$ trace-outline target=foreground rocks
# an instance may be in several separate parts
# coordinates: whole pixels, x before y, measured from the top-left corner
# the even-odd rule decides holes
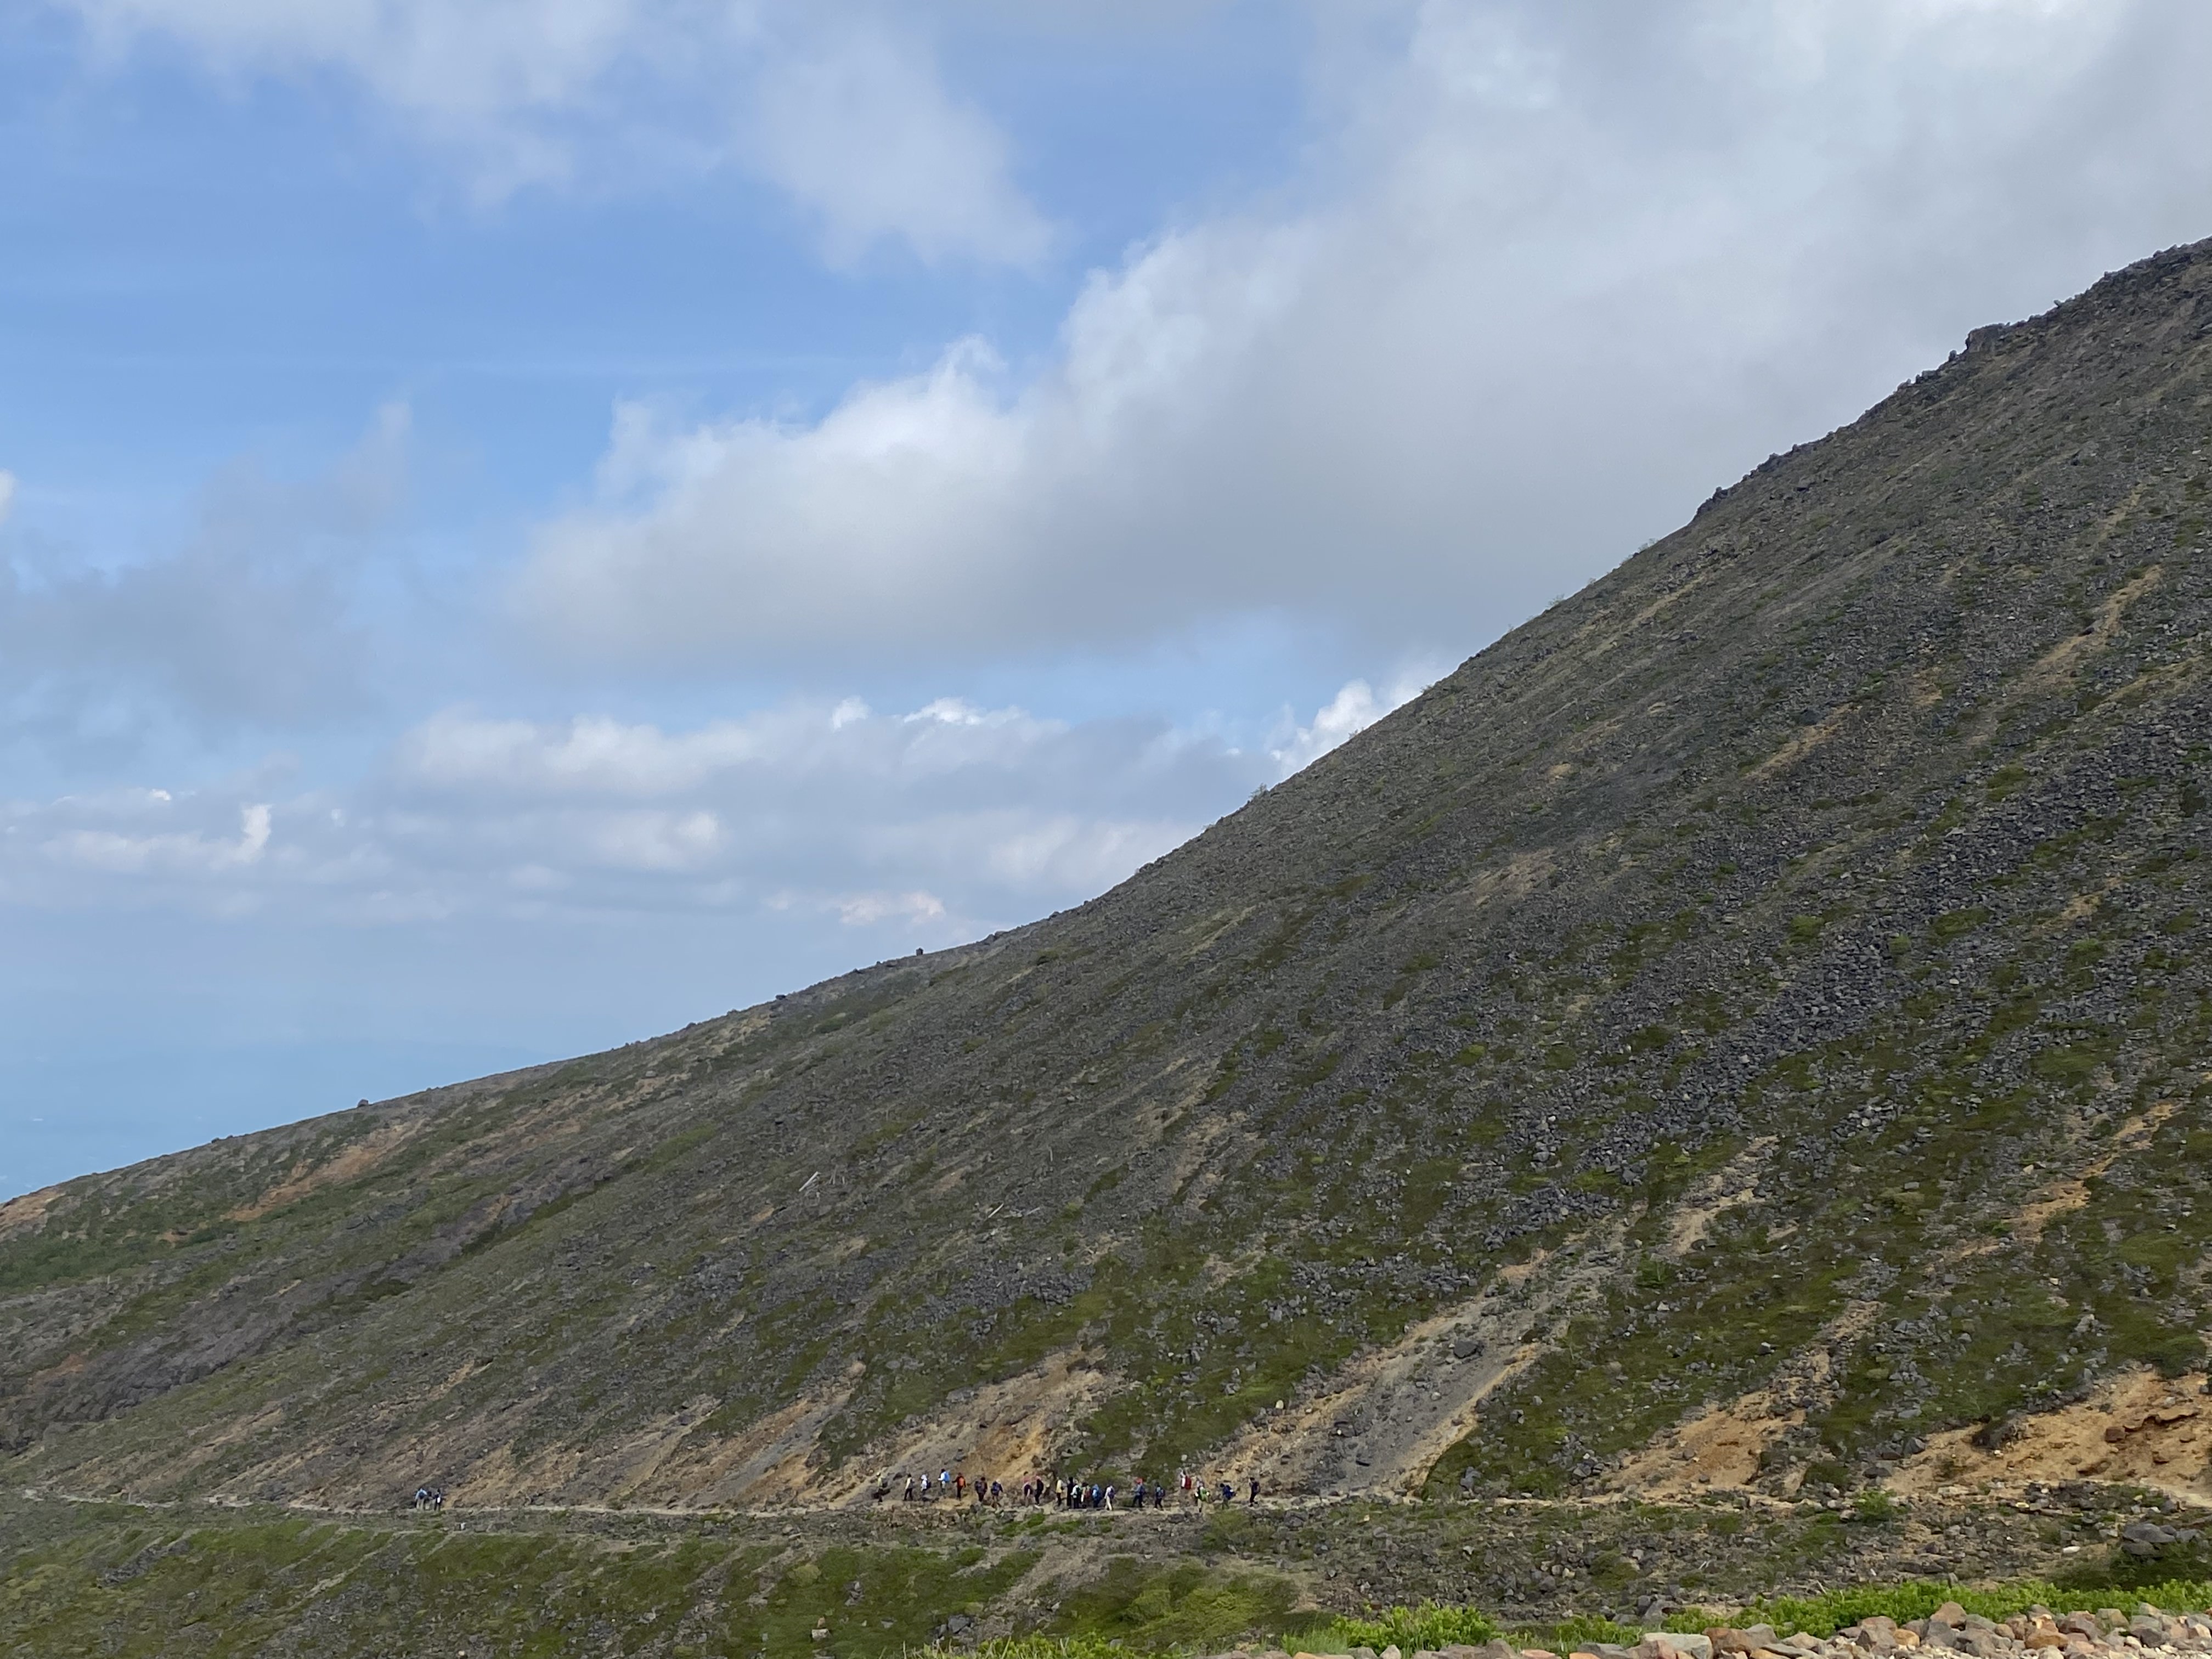
[[[1632,1649],[1601,1645],[1593,1650],[1594,1659],[1862,1659],[1920,1650],[1946,1650],[1984,1658],[2056,1650],[2087,1659],[2134,1652],[2198,1652],[2212,1649],[2212,1621],[2198,1614],[2168,1616],[2144,1602],[2130,1615],[2115,1608],[2055,1614],[2040,1605],[2000,1622],[1967,1613],[1951,1601],[1927,1618],[1902,1625],[1885,1617],[1870,1617],[1825,1639],[1804,1635],[1780,1637],[1768,1626],[1713,1628],[1700,1635],[1653,1634]]]
[[[1929,1648],[1994,1659],[1999,1655],[2055,1653],[2089,1659],[2118,1659],[2126,1655],[2212,1652],[2212,1620],[2198,1613],[2167,1614],[2142,1601],[2131,1614],[2110,1607],[2095,1613],[2056,1613],[2039,1606],[2006,1620],[1989,1620],[1948,1601],[1927,1617],[1905,1624],[1875,1616],[1827,1636],[1779,1636],[1771,1625],[1715,1626],[1701,1634],[1656,1630],[1631,1648],[1604,1641],[1560,1654],[1546,1648],[1521,1648],[1502,1638],[1480,1644],[1418,1649],[1409,1656],[1396,1648],[1353,1648],[1350,1659],[1869,1659]],[[1322,1655],[1273,1649],[1259,1654],[1219,1654],[1215,1659],[1325,1659]]]
[[[2001,1622],[1968,1613],[1953,1601],[1926,1618],[1901,1624],[1886,1617],[1873,1616],[1825,1638],[1808,1635],[1780,1635],[1771,1626],[1714,1626],[1701,1633],[1652,1632],[1633,1646],[1600,1643],[1560,1654],[1546,1649],[1520,1647],[1503,1638],[1480,1644],[1415,1650],[1410,1659],[1863,1659],[1931,1649],[1993,1659],[1999,1656],[2054,1653],[2088,1659],[2117,1659],[2130,1655],[2212,1652],[2212,1620],[2201,1614],[2168,1615],[2143,1602],[2130,1614],[2114,1608],[2056,1614],[2040,1605]],[[1239,1652],[1217,1656],[1215,1659],[1323,1659],[1323,1656],[1274,1650],[1254,1655]],[[1364,1647],[1353,1649],[1350,1659],[1409,1659],[1394,1644],[1380,1651]]]

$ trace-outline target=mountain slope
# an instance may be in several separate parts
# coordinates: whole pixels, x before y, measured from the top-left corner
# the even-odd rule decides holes
[[[0,1206],[0,1471],[15,1486],[374,1504],[434,1480],[470,1501],[695,1504],[850,1498],[885,1471],[962,1462],[1013,1479],[1042,1464],[1165,1475],[1186,1457],[1297,1487],[1540,1492],[1692,1478],[1793,1486],[1999,1455],[2016,1415],[2062,1407],[2136,1365],[2178,1377],[2201,1362],[2211,1219],[2212,985],[2204,960],[2212,620],[2212,243],[2147,260],[2029,324],[1990,330],[1847,428],[1767,463],[1671,535],[1481,653],[1408,707],[1091,904],[963,949],[882,965],[651,1042],[228,1140]],[[2150,1425],[2121,1473],[2199,1482],[2201,1451],[2154,1465]]]

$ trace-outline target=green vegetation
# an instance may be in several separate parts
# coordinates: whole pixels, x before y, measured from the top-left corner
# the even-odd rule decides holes
[[[1414,1607],[1393,1607],[1369,1618],[1340,1620],[1328,1631],[1331,1650],[1367,1646],[1378,1650],[1395,1643],[1405,1654],[1421,1649],[1436,1650],[1455,1644],[1477,1645],[1504,1634],[1503,1627],[1481,1612],[1471,1607],[1425,1602]]]
[[[1778,1597],[1753,1601],[1737,1617],[1741,1622],[1768,1622],[1780,1633],[1800,1632],[1824,1637],[1869,1617],[1885,1616],[1900,1622],[1925,1618],[1947,1601],[1956,1601],[1966,1612],[2002,1621],[2038,1605],[2059,1613],[2075,1611],[2092,1612],[2112,1602],[2117,1589],[2111,1583],[2068,1584],[2029,1580],[1982,1589],[1950,1582],[1922,1581],[1889,1586],[1869,1586],[1833,1590],[1814,1597]],[[2126,1588],[2130,1601],[2147,1601],[2167,1613],[2198,1612],[2212,1607],[2212,1583],[2161,1580]]]
[[[1982,1589],[1952,1582],[1919,1581],[1841,1589],[1814,1595],[1755,1598],[1732,1613],[1695,1607],[1670,1613],[1655,1627],[1692,1633],[1723,1624],[1767,1624],[1779,1634],[1803,1633],[1823,1638],[1870,1617],[1887,1617],[1900,1624],[1926,1618],[1947,1602],[1955,1602],[1970,1613],[2000,1621],[2039,1606],[2057,1613],[2096,1611],[2123,1592],[2129,1602],[2146,1601],[2169,1613],[2212,1609],[2212,1582],[2162,1579],[2122,1586],[2023,1580]],[[1550,1624],[1512,1625],[1468,1607],[1424,1603],[1386,1608],[1368,1617],[1340,1620],[1320,1634],[1319,1650],[1337,1653],[1362,1644],[1378,1650],[1394,1642],[1406,1653],[1459,1643],[1477,1644],[1502,1635],[1521,1646],[1534,1645],[1560,1654],[1596,1641],[1632,1645],[1643,1635],[1643,1627],[1587,1616]]]
[[[744,1659],[982,1652],[1021,1659],[1103,1659],[1107,1653],[1188,1655],[1261,1644],[1328,1653],[1397,1644],[1403,1652],[1506,1637],[1555,1651],[1637,1638],[1624,1613],[1650,1589],[1690,1587],[1711,1606],[1669,1614],[1671,1630],[1759,1621],[1824,1634],[1873,1613],[1919,1618],[1948,1598],[1997,1619],[2037,1602],[2061,1610],[2150,1601],[2172,1612],[2212,1601],[2203,1554],[2179,1543],[2150,1558],[2098,1550],[2056,1583],[2010,1577],[1961,1583],[1880,1579],[1882,1561],[1910,1559],[1970,1513],[1945,1508],[1765,1510],[1710,1499],[1668,1505],[1343,1504],[1152,1517],[977,1510],[848,1511],[768,1518],[730,1515],[337,1516],[44,1503],[0,1493],[0,1652],[116,1656],[313,1650],[323,1659],[409,1652],[592,1653]],[[2052,1518],[2015,1516],[2002,1504],[1981,1511],[1976,1531],[2051,1559]],[[2111,1509],[2075,1512],[2099,1532],[2145,1504],[2115,1489]],[[1767,1587],[1825,1582],[1847,1586],[1817,1595],[1775,1594]],[[1427,1585],[1462,1587],[1455,1598],[1419,1598]]]
[[[40,1656],[260,1653],[288,1631],[313,1630],[315,1651],[332,1655],[477,1650],[537,1655],[659,1648],[653,1638],[675,1628],[684,1651],[699,1655],[798,1655],[818,1652],[817,1628],[834,1632],[837,1652],[872,1659],[905,1653],[937,1639],[952,1616],[981,1612],[1036,1563],[1025,1551],[830,1547],[781,1566],[775,1545],[711,1534],[633,1538],[479,1531],[441,1516],[392,1527],[292,1518],[185,1526],[114,1511],[105,1523],[15,1557],[0,1577],[0,1649],[35,1632]],[[1166,1613],[1137,1626],[1197,1640],[1221,1622],[1197,1610],[1203,1598],[1186,1591]]]
[[[1216,1650],[1245,1636],[1280,1633],[1320,1622],[1317,1617],[1300,1622],[1292,1613],[1300,1595],[1297,1584],[1281,1577],[1254,1574],[1224,1575],[1194,1560],[1149,1569],[1133,1557],[1112,1557],[1101,1577],[1067,1595],[1052,1620],[1050,1631],[1146,1650],[1182,1648]]]

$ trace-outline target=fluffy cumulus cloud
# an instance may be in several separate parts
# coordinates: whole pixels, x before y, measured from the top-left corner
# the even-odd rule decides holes
[[[1414,669],[1397,675],[1380,693],[1365,678],[1349,681],[1304,725],[1288,716],[1281,722],[1269,752],[1286,777],[1411,700],[1442,675],[1442,672]]]
[[[2161,0],[1827,0],[1579,8],[1428,0],[1418,5],[1320,9],[1316,76],[1325,135],[1289,206],[1205,217],[1151,240],[1083,288],[1041,373],[1009,374],[982,341],[957,341],[922,373],[860,386],[820,420],[672,421],[640,404],[618,409],[595,501],[542,527],[517,602],[556,648],[619,659],[839,653],[900,658],[1128,641],[1212,616],[1278,611],[1384,641],[1458,645],[1518,617],[1623,556],[1786,439],[1817,436],[1992,318],[2036,310],[2124,258],[2203,233],[2212,166],[2195,89],[2212,75],[2212,11]]]
[[[848,264],[887,240],[933,263],[950,258],[1028,264],[1048,249],[1051,229],[1012,178],[1008,144],[985,113],[947,88],[928,38],[910,18],[861,5],[781,0],[49,0],[79,16],[102,62],[118,64],[148,51],[178,50],[227,77],[269,73],[353,86],[407,132],[453,159],[473,191],[491,198],[525,186],[580,183],[602,190],[642,180],[656,186],[733,167],[780,189],[817,227],[831,260]]]
[[[40,811],[11,812],[6,828],[10,837],[20,836],[33,857],[73,871],[106,874],[199,876],[242,870],[258,864],[269,846],[273,810],[266,801],[238,804],[231,835],[209,818],[228,817],[230,806],[218,798],[183,805],[166,789],[115,791],[93,798],[67,797]]]
[[[739,118],[739,155],[817,219],[831,263],[854,264],[880,239],[896,239],[929,264],[970,255],[1020,265],[1042,258],[1052,240],[1051,228],[1011,182],[1010,154],[1005,137],[979,109],[951,95],[923,49],[877,23],[851,23],[841,27],[817,28],[781,46],[758,76],[750,106]]]

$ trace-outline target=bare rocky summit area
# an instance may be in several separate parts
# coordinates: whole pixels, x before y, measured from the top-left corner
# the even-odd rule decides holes
[[[461,1512],[872,1513],[884,1479],[950,1467],[992,1478],[1259,1478],[1271,1503],[1421,1499],[1431,1514],[1547,1501],[1592,1516],[1610,1504],[2028,1504],[2060,1492],[2075,1513],[2212,1498],[2204,1333],[2212,1328],[2212,243],[2152,257],[2032,320],[1986,330],[1845,428],[1770,459],[1665,538],[1480,653],[1411,704],[1089,904],[960,949],[887,963],[610,1053],[375,1103],[71,1182],[0,1205],[0,1484],[43,1501],[379,1514],[430,1482]]]

